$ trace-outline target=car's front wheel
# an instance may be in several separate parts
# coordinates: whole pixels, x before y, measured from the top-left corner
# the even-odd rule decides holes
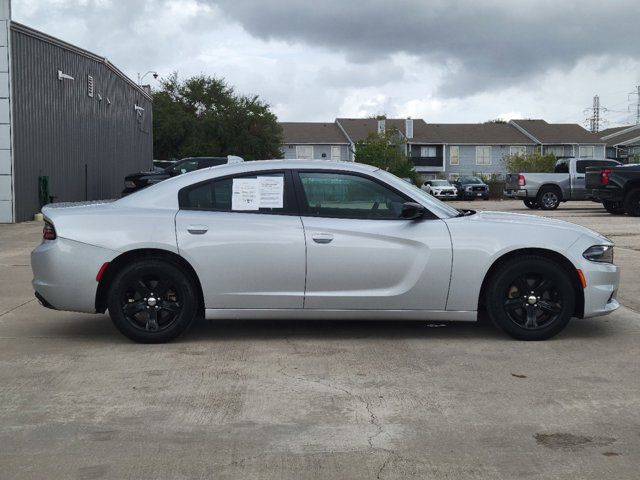
[[[162,343],[172,340],[186,330],[196,317],[198,297],[192,277],[176,264],[160,258],[144,258],[126,265],[115,277],[110,288],[108,300],[108,308],[111,319],[120,332],[132,340],[143,343]]]
[[[529,199],[524,199],[523,202],[525,206],[531,209],[538,209],[539,207],[539,206],[535,200]]]
[[[485,293],[485,305],[492,321],[501,329],[516,339],[525,340],[543,340],[553,337],[565,328],[574,313],[575,307],[575,292],[570,277],[562,266],[545,257],[529,255],[508,262],[501,266],[487,283],[488,287]]]

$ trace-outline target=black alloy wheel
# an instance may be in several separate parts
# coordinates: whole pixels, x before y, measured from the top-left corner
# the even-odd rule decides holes
[[[485,296],[485,305],[493,322],[512,337],[523,340],[544,340],[557,334],[567,325],[575,310],[576,295],[573,284],[568,272],[559,263],[547,258],[534,255],[527,255],[510,261],[500,267],[490,279]]]
[[[197,296],[191,277],[175,264],[159,259],[141,259],[129,265],[119,272],[112,284],[109,297],[109,313],[116,327],[125,335],[135,341],[146,343],[159,343],[168,341],[179,335],[193,322],[197,308]]]

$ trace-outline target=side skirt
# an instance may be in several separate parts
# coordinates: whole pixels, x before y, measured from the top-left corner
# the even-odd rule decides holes
[[[333,310],[311,309],[205,309],[205,319],[286,319],[315,320],[408,320],[435,321],[459,321],[470,322],[477,321],[477,311],[438,311],[416,310]]]

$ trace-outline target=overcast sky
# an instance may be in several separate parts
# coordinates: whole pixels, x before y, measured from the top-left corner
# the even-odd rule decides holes
[[[102,55],[134,79],[137,73],[155,69],[161,76],[177,71],[181,77],[202,73],[223,77],[241,93],[257,94],[270,104],[281,121],[330,121],[339,116],[352,117],[384,113],[392,117],[424,118],[428,122],[479,122],[495,118],[543,118],[549,121],[583,123],[594,94],[600,94],[601,104],[611,110],[603,115],[611,127],[635,120],[635,96],[628,96],[640,82],[640,0],[536,0],[156,0],[12,0],[13,19]],[[149,74],[144,83],[156,84]]]

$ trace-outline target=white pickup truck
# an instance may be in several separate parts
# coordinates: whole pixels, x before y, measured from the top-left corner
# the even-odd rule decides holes
[[[587,167],[601,166],[602,167],[619,165],[618,161],[605,159],[567,158],[562,158],[556,162],[554,173],[515,173],[507,174],[504,193],[506,197],[522,199],[527,207],[533,209],[552,210],[558,208],[559,203],[574,200],[584,200],[590,197],[590,192],[587,192],[585,184],[585,173]]]

